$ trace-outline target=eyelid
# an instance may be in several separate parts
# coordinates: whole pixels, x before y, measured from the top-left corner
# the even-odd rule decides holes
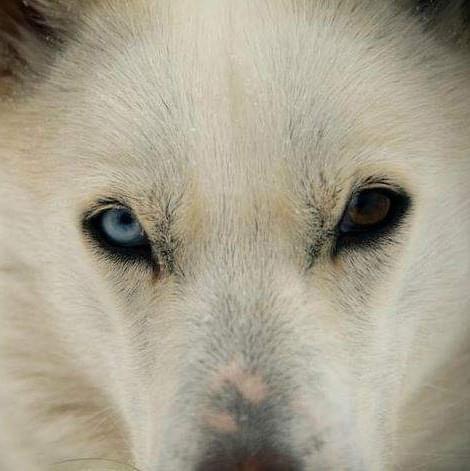
[[[89,220],[108,210],[113,209],[122,209],[128,211],[133,214],[135,214],[131,208],[125,204],[119,201],[115,200],[99,200],[92,205],[83,215],[83,219]]]
[[[391,191],[395,192],[399,194],[408,194],[408,190],[404,189],[403,185],[399,183],[395,180],[390,178],[382,177],[378,177],[374,178],[370,177],[359,181],[353,186],[351,193],[353,196],[363,191],[371,190],[376,189],[382,189]]]

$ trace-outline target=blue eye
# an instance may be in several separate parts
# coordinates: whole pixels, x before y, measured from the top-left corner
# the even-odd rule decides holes
[[[145,263],[154,270],[159,273],[160,267],[159,261],[145,232],[142,226],[137,218],[131,210],[124,206],[118,206],[110,207],[96,212],[85,214],[82,220],[82,229],[87,236],[88,241],[111,261],[121,263]]]
[[[113,246],[129,248],[141,246],[146,244],[146,237],[142,227],[130,210],[123,208],[114,208],[105,211],[98,216],[97,227],[106,240]]]

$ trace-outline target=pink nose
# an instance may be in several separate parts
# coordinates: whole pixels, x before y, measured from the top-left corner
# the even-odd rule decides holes
[[[261,452],[255,455],[237,459],[233,457],[215,456],[202,463],[197,469],[197,471],[301,471],[302,468],[295,464],[291,458],[274,452]]]

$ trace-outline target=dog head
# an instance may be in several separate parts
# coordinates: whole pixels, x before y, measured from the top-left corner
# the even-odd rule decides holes
[[[408,12],[386,2],[271,2],[117,1],[5,3],[1,143],[1,364],[0,415],[12,433],[0,438],[8,464],[22,470],[75,458],[103,458],[127,462],[143,470],[230,470],[385,469],[431,461],[430,450],[449,451],[446,470],[459,465],[468,426],[468,393],[465,345],[468,341],[469,207],[469,63],[464,51],[441,41]]]

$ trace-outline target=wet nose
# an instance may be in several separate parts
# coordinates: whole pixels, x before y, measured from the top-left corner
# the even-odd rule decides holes
[[[197,471],[301,471],[301,469],[294,461],[291,457],[271,450],[265,450],[252,455],[247,453],[236,456],[225,455],[222,453],[208,457],[197,467]]]

